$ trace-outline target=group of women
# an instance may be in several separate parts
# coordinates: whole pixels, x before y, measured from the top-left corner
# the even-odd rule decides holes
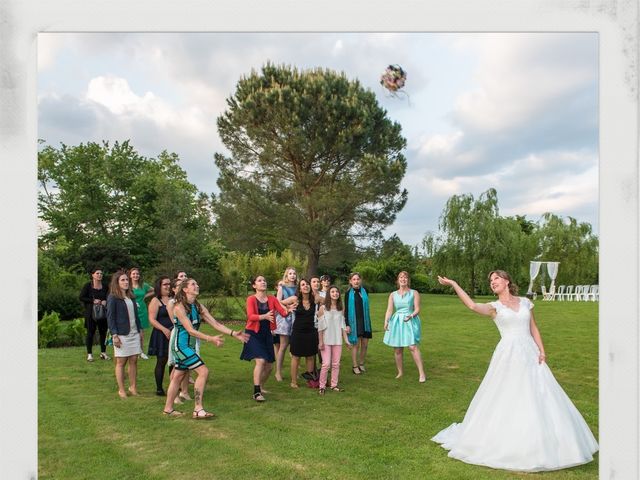
[[[146,290],[140,276],[120,271],[113,275],[107,296],[100,269],[92,271],[92,279],[80,295],[90,313],[94,304],[106,305],[107,315],[106,323],[112,335],[116,362],[115,372],[120,398],[138,394],[136,384],[137,359],[142,350],[145,309],[136,308],[135,287],[143,297],[152,296],[147,314],[153,328],[148,353],[157,357],[155,375],[158,395],[164,395],[163,381],[166,364],[172,366],[163,414],[169,416],[183,416],[173,406],[188,397],[189,372],[195,372],[193,419],[206,419],[216,416],[203,408],[203,394],[209,372],[199,353],[199,341],[207,341],[219,347],[224,343],[223,335],[207,335],[199,330],[203,322],[244,344],[239,358],[253,362],[253,399],[258,402],[266,401],[264,386],[276,364],[276,380],[281,381],[286,351],[290,347],[291,361],[290,386],[298,389],[298,369],[303,356],[305,368],[302,377],[311,383],[317,381],[318,393],[323,396],[326,390],[343,391],[338,384],[343,343],[351,349],[352,371],[357,376],[367,371],[366,362],[367,349],[372,333],[368,296],[359,273],[351,273],[344,298],[328,276],[298,279],[295,269],[287,268],[274,296],[269,294],[266,277],[259,275],[250,280],[254,293],[246,299],[247,320],[244,332],[234,330],[218,322],[198,300],[199,290],[197,282],[182,272],[172,280],[164,275],[156,280],[155,288]],[[544,346],[532,312],[533,304],[526,298],[516,296],[517,288],[506,271],[496,270],[489,275],[490,287],[499,300],[484,304],[475,303],[454,280],[438,276],[440,284],[452,287],[464,305],[478,314],[492,317],[501,335],[487,372],[462,422],[453,424],[431,438],[449,451],[449,456],[470,463],[508,470],[537,471],[561,469],[589,462],[599,447],[586,423],[547,367]],[[403,376],[403,349],[408,347],[418,370],[418,382],[425,383],[426,377],[419,345],[421,337],[420,295],[410,288],[410,275],[401,271],[397,277],[397,289],[389,295],[384,321],[384,344],[393,347],[398,379]],[[87,318],[87,351],[91,361],[91,341],[97,327],[102,341],[106,333],[104,323]],[[124,389],[124,368],[128,363],[129,387]],[[109,359],[101,341],[101,358]],[[320,357],[321,369],[317,370],[316,355]]]

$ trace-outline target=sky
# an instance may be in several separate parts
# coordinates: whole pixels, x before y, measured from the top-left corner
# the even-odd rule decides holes
[[[216,120],[223,112],[239,78],[269,62],[295,66],[302,69],[320,67],[341,71],[373,92],[390,119],[400,123],[406,142],[407,171],[401,186],[409,191],[407,204],[383,235],[397,234],[405,244],[419,245],[427,232],[437,233],[440,214],[451,195],[471,194],[475,197],[490,188],[496,188],[502,216],[523,215],[536,223],[547,212],[589,223],[598,234],[598,37],[596,33],[100,33],[42,33],[38,35],[38,137],[50,145],[129,140],[135,149],[144,156],[155,157],[163,150],[177,153],[189,178],[203,193],[218,193],[214,153],[228,153],[217,134]],[[407,72],[406,95],[390,96],[379,83],[380,76],[388,64],[399,64]]]

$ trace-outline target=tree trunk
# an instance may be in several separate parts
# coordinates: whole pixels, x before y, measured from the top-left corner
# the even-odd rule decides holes
[[[475,268],[472,264],[471,271],[471,277],[470,296],[471,298],[475,298],[476,292],[476,281]]]
[[[309,279],[313,276],[318,274],[318,268],[320,253],[320,248],[316,248],[310,247],[308,251],[307,258],[307,262],[308,266],[307,267],[306,278]]]

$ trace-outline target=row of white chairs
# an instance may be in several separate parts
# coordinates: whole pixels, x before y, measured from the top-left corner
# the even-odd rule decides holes
[[[544,285],[541,288],[544,301],[599,301],[599,285],[567,285],[560,285],[555,292],[555,286],[548,291]]]

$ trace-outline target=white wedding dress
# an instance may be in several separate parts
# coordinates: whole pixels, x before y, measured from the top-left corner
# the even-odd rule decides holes
[[[465,415],[462,423],[454,423],[431,439],[449,451],[449,456],[465,462],[500,469],[531,472],[562,469],[586,463],[593,459],[592,454],[598,450],[598,444],[583,418],[556,380],[547,365],[538,363],[539,350],[530,333],[530,310],[534,305],[526,298],[520,298],[519,311],[514,311],[498,301],[490,303],[498,311],[494,320],[501,334],[501,339],[496,347],[486,374]]]

